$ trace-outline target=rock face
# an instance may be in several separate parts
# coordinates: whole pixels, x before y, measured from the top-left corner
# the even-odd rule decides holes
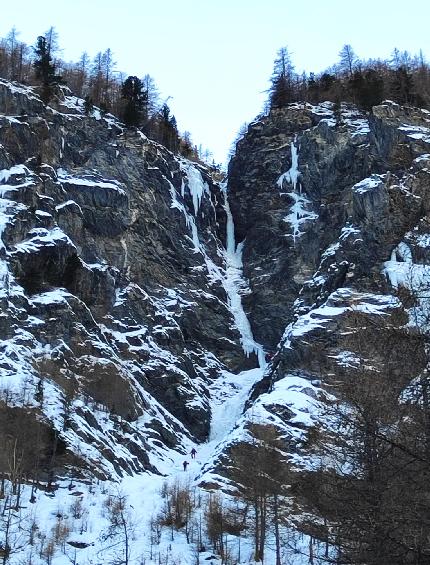
[[[137,131],[127,131],[111,116],[84,116],[82,101],[66,95],[52,107],[45,107],[32,89],[0,81],[0,396],[0,440],[7,446],[14,439],[27,448],[23,472],[30,472],[37,451],[41,475],[70,472],[110,477],[146,470],[162,473],[160,463],[172,449],[186,454],[191,442],[208,439],[211,421],[211,400],[239,389],[246,402],[244,415],[204,468],[200,483],[217,486],[232,445],[246,440],[251,422],[270,423],[281,430],[297,471],[313,466],[309,435],[320,425],[326,405],[343,401],[342,386],[362,372],[388,375],[398,383],[418,376],[427,362],[423,325],[429,305],[417,295],[417,286],[430,275],[430,113],[386,102],[367,116],[348,104],[293,104],[251,123],[229,166],[227,194],[204,167],[175,156]],[[262,377],[249,371],[244,384],[227,374],[264,364],[264,350],[274,353]],[[228,424],[240,413],[227,403],[222,416]],[[7,457],[0,453],[0,473],[7,467]]]
[[[374,109],[372,117],[368,119],[346,104],[335,115],[332,104],[326,103],[316,107],[308,104],[279,111],[250,127],[249,133],[239,144],[237,154],[230,166],[230,184],[232,207],[237,215],[236,223],[245,235],[246,270],[253,292],[250,296],[251,320],[257,332],[266,332],[262,315],[271,299],[264,291],[271,288],[270,279],[274,278],[279,286],[285,308],[272,343],[276,343],[285,328],[285,320],[293,321],[297,315],[321,304],[334,290],[347,284],[376,291],[384,290],[384,279],[381,275],[381,265],[405,234],[416,227],[425,214],[428,173],[425,165],[429,139],[426,133],[427,113],[416,111],[412,117],[410,112],[390,103]],[[269,268],[261,269],[261,247],[264,240],[268,249],[264,259]],[[264,167],[250,182],[257,162]],[[247,206],[248,201],[259,200],[258,209]],[[277,249],[282,250],[282,262],[276,260]],[[274,252],[268,242],[271,238],[275,241]],[[265,284],[260,283],[262,269],[265,275]],[[293,169],[296,176],[296,186],[291,180]],[[295,170],[291,164],[295,154],[296,159]],[[270,210],[270,214],[263,214],[261,210]],[[242,196],[250,186],[247,197]]]
[[[84,116],[81,100],[65,95],[53,108],[44,106],[32,89],[0,81],[0,207],[0,291],[1,295],[0,342],[1,400],[5,409],[25,411],[27,420],[39,421],[53,433],[41,435],[41,449],[48,454],[55,450],[54,466],[58,472],[72,461],[103,476],[134,472],[143,468],[156,470],[156,455],[171,448],[183,450],[188,437],[203,441],[210,432],[209,385],[222,369],[234,370],[254,361],[247,359],[240,342],[241,337],[229,306],[225,245],[226,229],[225,194],[203,167],[177,157],[137,131],[125,131],[112,116]],[[61,459],[57,450],[58,439],[63,443]],[[77,454],[79,444],[87,447]],[[9,441],[6,431],[1,440]]]
[[[203,485],[221,484],[216,477],[224,473],[233,447],[249,440],[249,430],[258,423],[266,422],[278,428],[286,442],[292,463],[297,471],[304,473],[321,465],[313,456],[312,437],[315,430],[332,426],[328,432],[337,435],[336,422],[327,418],[331,406],[343,406],[349,385],[361,378],[372,382],[372,375],[377,375],[388,389],[398,394],[427,368],[430,220],[429,213],[430,179],[430,113],[424,110],[408,109],[387,101],[368,116],[345,104],[337,108],[332,104],[294,104],[263,117],[251,125],[238,146],[229,167],[228,186],[230,204],[235,220],[237,239],[243,241],[244,270],[251,292],[243,299],[256,339],[275,352],[262,378],[255,384],[248,400],[243,418],[200,478]],[[314,507],[315,500],[308,500],[307,509]]]
[[[317,105],[297,104],[274,112],[249,126],[248,132],[238,144],[236,154],[229,166],[229,194],[239,240],[244,240],[244,266],[252,291],[245,302],[256,339],[274,349],[283,333],[286,323],[293,321],[296,315],[320,304],[337,288],[354,283],[363,288],[376,290],[381,285],[380,266],[407,231],[414,227],[422,216],[428,179],[422,155],[428,150],[428,116],[427,112],[405,110],[391,103],[375,108],[370,119],[345,103],[337,110],[331,102]]]

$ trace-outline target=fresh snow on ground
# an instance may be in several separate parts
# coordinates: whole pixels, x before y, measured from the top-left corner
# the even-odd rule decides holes
[[[210,437],[208,443],[196,445],[189,441],[185,446],[186,454],[171,450],[155,463],[161,474],[143,473],[125,477],[117,482],[99,482],[60,481],[54,493],[37,490],[35,503],[29,505],[30,487],[25,487],[19,514],[21,518],[37,524],[36,539],[44,538],[48,541],[61,525],[65,531],[64,542],[56,547],[51,561],[52,565],[64,565],[76,562],[83,565],[112,563],[124,554],[124,539],[121,527],[113,534],[108,510],[120,497],[124,497],[124,514],[130,537],[130,565],[167,563],[171,564],[192,565],[196,563],[195,546],[187,542],[185,535],[182,531],[174,532],[172,541],[170,528],[163,527],[158,542],[154,542],[154,535],[149,522],[158,518],[165,503],[162,494],[163,484],[187,486],[196,490],[196,496],[208,496],[196,487],[201,477],[201,470],[227,438],[239,419],[245,402],[254,383],[261,378],[263,370],[258,368],[236,374],[226,372],[214,383],[212,391],[212,420]],[[34,565],[46,563],[45,559],[39,555],[39,547],[36,543],[12,555],[9,565],[19,565],[26,559]],[[252,563],[252,545],[249,539],[241,539],[241,563]],[[218,565],[222,562],[210,552],[203,552],[200,556],[201,560],[207,559],[208,564]],[[292,396],[290,401],[295,402],[298,393],[293,390],[299,384],[292,380],[288,383]],[[52,399],[52,406],[60,404],[53,391],[47,391]],[[307,563],[299,553],[293,562],[297,565]],[[268,547],[266,564],[273,563],[273,554]],[[231,536],[230,544],[234,550],[237,546],[237,540]],[[197,451],[196,459],[191,459],[190,453],[193,446]],[[307,401],[303,399],[304,405],[298,409],[304,414],[308,411],[305,405]],[[186,471],[182,468],[185,459],[189,464]],[[85,544],[83,548],[75,548],[76,544]],[[200,507],[196,514],[204,512]],[[11,540],[18,542],[15,536]]]
[[[405,124],[397,128],[406,134],[409,138],[427,143],[430,143],[430,128],[414,125],[409,124]]]
[[[362,114],[359,114],[358,110],[350,107],[350,105],[345,104],[341,104],[341,115],[343,120],[346,124],[351,133],[352,138],[359,136],[367,136],[370,132],[369,122],[366,117],[365,119]]]
[[[400,303],[398,299],[391,295],[374,294],[358,292],[351,288],[346,287],[342,287],[333,292],[326,301],[320,306],[301,316],[287,327],[281,341],[287,347],[293,339],[299,338],[317,329],[323,329],[332,321],[339,316],[349,312],[358,312],[366,314],[380,315],[384,315],[391,309],[399,307]]]
[[[197,564],[195,544],[188,543],[184,531],[173,531],[167,527],[162,528],[157,539],[152,522],[162,514],[165,501],[162,495],[163,484],[178,485],[195,489],[195,497],[208,496],[197,487],[202,468],[217,450],[217,445],[225,440],[241,413],[251,387],[262,375],[262,369],[254,369],[236,375],[226,372],[213,386],[212,421],[210,439],[206,444],[195,445],[190,443],[185,446],[187,454],[171,451],[156,463],[161,475],[146,473],[125,477],[117,482],[92,482],[66,481],[59,482],[55,493],[40,490],[35,493],[35,503],[29,504],[30,486],[23,490],[21,510],[15,514],[36,526],[34,546],[26,545],[22,550],[11,556],[9,565],[19,565],[25,562],[34,565],[46,564],[46,557],[40,555],[39,540],[45,538],[45,549],[51,537],[62,528],[64,532],[64,542],[55,547],[50,564],[55,565],[68,565],[74,563],[82,565],[111,564],[124,557],[124,533],[121,527],[113,529],[109,511],[121,497],[124,502],[123,516],[128,528],[130,554],[129,565],[160,565],[193,565]],[[291,393],[291,402],[301,401],[299,412],[305,416],[312,402],[311,397],[302,398],[299,379],[290,379],[286,391]],[[292,553],[289,562],[293,565],[305,565],[309,559],[302,554],[309,543],[308,539],[297,537],[296,542],[297,553]],[[252,563],[252,544],[250,538],[241,538],[241,563]],[[210,551],[203,551],[200,555],[200,562],[216,565],[221,565],[221,560]],[[274,564],[273,549],[268,546],[266,564]],[[232,551],[237,552],[238,540],[231,535],[229,540]],[[203,520],[203,507],[196,510],[198,520]],[[192,459],[189,452],[193,446],[197,451],[196,459]],[[19,531],[11,537],[12,542],[19,543]],[[187,470],[183,470],[184,459],[189,463]],[[75,547],[80,544],[86,547]]]

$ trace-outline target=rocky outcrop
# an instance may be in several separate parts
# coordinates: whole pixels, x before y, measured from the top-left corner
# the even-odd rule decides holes
[[[209,385],[222,369],[235,369],[247,363],[225,288],[226,270],[224,193],[204,167],[177,157],[136,130],[127,132],[112,116],[101,117],[97,109],[91,117],[83,114],[82,101],[66,94],[51,107],[45,107],[34,90],[0,80],[0,192],[0,286],[2,315],[0,325],[0,384],[2,392],[0,402],[41,421],[52,433],[41,436],[44,450],[56,452],[58,441],[81,467],[103,476],[134,472],[143,469],[157,470],[157,456],[170,449],[183,450],[191,438],[202,440],[208,436],[210,419]],[[55,456],[50,461],[60,473],[66,460]]]
[[[238,146],[229,168],[228,188],[238,238],[243,240],[244,269],[251,291],[244,300],[256,338],[274,352],[262,379],[255,383],[247,401],[244,415],[202,474],[201,485],[230,490],[231,453],[242,443],[249,442],[253,427],[264,422],[274,426],[284,441],[292,468],[301,475],[331,466],[316,455],[315,436],[324,429],[325,441],[340,434],[339,413],[351,411],[351,388],[362,380],[362,398],[373,393],[365,383],[380,382],[386,398],[393,396],[397,401],[426,369],[428,362],[428,311],[430,221],[428,204],[430,191],[430,113],[386,102],[367,115],[344,103],[338,108],[331,104],[294,104],[263,117],[251,125]],[[315,512],[316,501],[309,492],[299,501],[300,513]]]
[[[216,397],[226,398],[223,419],[234,426],[228,410],[230,393],[246,401],[244,414],[203,469],[201,484],[225,488],[230,448],[248,439],[251,425],[268,422],[282,432],[295,471],[312,470],[311,431],[323,426],[327,407],[344,403],[345,384],[360,375],[387,375],[398,389],[421,372],[427,361],[423,323],[429,305],[415,292],[429,274],[430,117],[426,112],[385,103],[368,115],[347,104],[293,104],[251,123],[229,167],[228,190],[214,182],[206,168],[176,156],[135,130],[125,130],[112,116],[84,115],[81,101],[66,94],[51,107],[44,107],[34,90],[0,81],[0,309],[0,414],[14,422],[22,415],[23,428],[34,426],[40,459],[38,475],[74,472],[107,478],[146,470],[162,473],[171,449],[186,454],[192,442],[208,439],[212,406],[221,409]],[[264,364],[264,348],[274,353],[263,376],[251,372],[240,377],[227,373]],[[10,427],[3,427],[0,436],[6,446],[11,440]],[[240,416],[232,402],[232,417]]]
[[[374,109],[372,116],[366,116],[350,105],[344,104],[338,109],[332,104],[292,104],[288,108],[276,110],[249,126],[247,134],[238,144],[236,153],[229,166],[229,193],[239,241],[244,239],[244,263],[251,290],[246,305],[257,340],[273,349],[282,335],[286,322],[292,322],[297,314],[325,300],[334,289],[356,280],[365,288],[377,290],[381,263],[408,230],[414,227],[422,215],[428,178],[421,156],[428,150],[428,114],[424,111],[404,109],[390,102]],[[375,270],[375,277],[369,276],[369,268]]]

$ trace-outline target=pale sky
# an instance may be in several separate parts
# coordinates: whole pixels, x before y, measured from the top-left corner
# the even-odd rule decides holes
[[[21,0],[16,2],[2,2],[0,21],[0,35],[4,37],[14,24],[21,33],[20,39],[31,45],[52,25],[58,30],[63,59],[76,61],[85,49],[91,56],[110,47],[114,53],[118,71],[142,77],[146,72],[153,76],[164,98],[171,96],[168,103],[176,117],[180,131],[189,130],[195,143],[200,143],[212,150],[217,162],[225,161],[230,146],[242,124],[250,121],[262,110],[276,52],[281,46],[288,46],[297,71],[320,71],[336,62],[341,46],[350,43],[357,55],[363,58],[376,57],[388,58],[394,47],[416,53],[421,48],[430,59],[430,0],[362,0],[354,2],[343,0],[124,0]]]

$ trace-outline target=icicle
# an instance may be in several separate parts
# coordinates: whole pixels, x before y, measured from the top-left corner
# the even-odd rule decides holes
[[[292,184],[294,192],[296,190],[297,184],[299,181],[300,173],[298,166],[298,149],[295,144],[296,142],[296,136],[294,140],[291,144],[291,160],[292,162],[291,167],[287,174],[288,176],[287,180]],[[301,185],[299,182],[299,193],[301,194]]]

